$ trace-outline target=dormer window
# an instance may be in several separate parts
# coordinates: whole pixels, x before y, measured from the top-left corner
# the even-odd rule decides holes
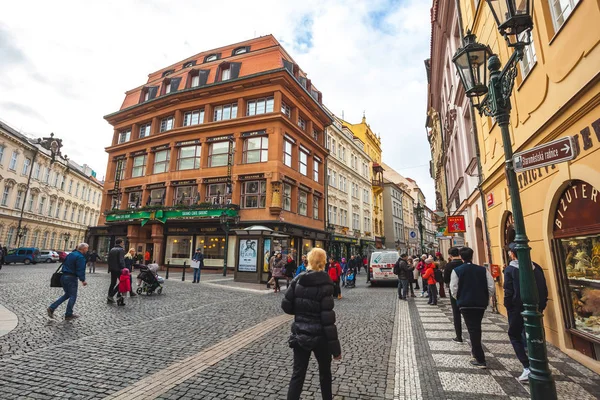
[[[207,62],[215,61],[219,59],[219,54],[211,54],[207,56],[206,56],[204,60],[205,64]]]
[[[217,82],[221,81],[225,81],[238,78],[241,64],[242,63],[224,62],[219,65],[219,67],[217,71],[217,75],[215,81]]]
[[[200,76],[198,75],[194,75],[196,76],[192,76],[191,85],[191,87],[195,87],[199,86]]]
[[[167,71],[166,71],[162,73],[162,77],[166,77],[166,76],[170,75],[176,71],[172,70],[169,70]]]
[[[239,47],[233,50],[232,55],[238,55],[246,53],[250,50],[250,48],[249,46],[245,46],[243,47]]]
[[[231,77],[231,71],[229,67],[228,67],[221,70],[221,81],[229,80]]]
[[[164,84],[164,94],[167,94],[171,92],[171,89],[170,80],[166,80]]]
[[[196,61],[190,61],[183,64],[183,66],[184,70],[185,68],[189,68],[192,67],[196,65]]]

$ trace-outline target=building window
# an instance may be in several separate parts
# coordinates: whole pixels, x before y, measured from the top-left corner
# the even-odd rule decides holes
[[[299,116],[298,118],[298,122],[297,123],[298,127],[304,131],[306,130],[306,122],[303,118]]]
[[[360,225],[359,214],[357,213],[353,213],[353,216],[352,227],[354,230],[358,230],[360,229]]]
[[[289,140],[284,140],[284,155],[283,159],[286,166],[291,167],[292,165],[292,142],[288,141]]]
[[[200,145],[193,145],[179,148],[179,157],[177,161],[177,170],[182,170],[199,169],[200,165],[200,161],[201,147]]]
[[[52,217],[54,211],[55,201],[56,200],[50,199],[50,200],[48,208],[48,217]]]
[[[3,158],[4,154],[5,146],[0,146],[0,164],[4,163],[3,162]]]
[[[319,182],[319,162],[315,160],[313,160],[313,179],[315,182]]]
[[[77,183],[76,187],[75,196],[76,197],[80,196],[79,195],[80,183]]]
[[[44,183],[48,184],[50,179],[50,173],[51,171],[49,167],[46,167],[44,172],[44,176],[43,181]],[[79,187],[79,184],[78,185]]]
[[[197,191],[197,186],[193,185],[191,186],[180,186],[176,187],[175,197],[173,201],[174,201],[174,205],[192,205],[196,203]]]
[[[24,193],[22,190],[18,190],[17,193],[15,204],[15,209],[20,209],[22,205],[22,202]]]
[[[333,206],[329,205],[328,206],[328,223],[331,224],[333,223],[332,219],[333,215]]]
[[[313,139],[318,142],[319,142],[319,132],[317,130],[313,130]]]
[[[47,246],[49,234],[49,232],[45,231],[42,239],[42,243],[41,245],[42,249],[45,249]]]
[[[308,196],[307,192],[306,192],[299,190],[298,193],[298,214],[303,216],[307,216],[308,210],[308,202],[307,200]]]
[[[35,164],[34,162],[33,176],[32,174],[33,179],[39,180],[40,168],[41,168],[40,164],[36,162]]]
[[[216,142],[210,144],[209,153],[208,166],[211,167],[225,166],[228,164],[229,152],[229,142]]]
[[[146,161],[147,158],[146,155],[141,155],[133,158],[132,177],[132,178],[136,177],[140,177],[144,175],[145,175]]]
[[[230,67],[226,67],[222,69],[221,70],[221,79],[219,80],[224,81],[229,80],[231,77],[231,71]]]
[[[2,196],[1,202],[0,204],[3,206],[7,206],[8,200],[10,194],[10,190],[11,188],[7,186],[5,186]]]
[[[238,55],[246,53],[248,51],[248,47],[242,47],[235,49],[232,54],[233,55]]]
[[[364,189],[363,190],[363,202],[369,204],[370,202],[370,195],[368,190]]]
[[[192,76],[191,85],[191,87],[195,87],[199,86],[200,82],[200,78],[199,74],[196,74]]]
[[[564,23],[580,0],[549,0],[551,9],[553,22],[555,31],[558,31]]]
[[[202,124],[204,121],[204,109],[198,109],[200,110],[195,110],[186,112],[184,113],[183,124],[185,126],[189,126],[198,124]]]
[[[29,201],[27,207],[27,208],[29,212],[33,212],[33,207],[36,201],[36,197],[38,196],[31,194],[33,195],[29,196]]]
[[[162,150],[155,153],[155,157],[154,161],[153,172],[154,174],[163,173],[167,172],[168,170],[170,158],[170,150]]]
[[[172,116],[168,116],[170,117],[166,117],[161,120],[160,128],[160,132],[165,132],[170,130],[173,129],[174,125],[174,117]]]
[[[244,141],[243,158],[243,163],[247,164],[252,163],[264,162],[268,161],[268,137],[264,136],[265,137],[259,137],[249,138]]]
[[[29,171],[29,168],[31,164],[31,159],[26,158],[23,164],[22,175],[27,175]]]
[[[271,95],[271,97],[255,99],[247,101],[247,110],[246,115],[249,116],[273,112],[274,106],[274,99]]]
[[[74,206],[72,206],[70,220],[72,222],[74,222],[75,210],[76,207]]]
[[[534,46],[533,39],[531,36],[531,43],[524,48],[523,58],[520,62],[521,73],[523,80],[533,68],[537,60],[536,59],[535,47]],[[519,40],[523,41],[527,40],[527,36],[526,32],[522,32],[519,36]]]
[[[336,171],[331,171],[331,175],[330,186],[337,188],[336,181],[337,183],[337,175]]]
[[[212,54],[205,57],[204,62],[209,62],[217,60],[219,58],[218,54]]]
[[[302,175],[308,176],[307,168],[308,162],[308,154],[300,149],[299,156],[299,170]]]
[[[39,205],[38,212],[39,214],[43,215],[44,210],[45,206],[46,199],[45,197],[41,197]]]
[[[17,151],[13,151],[9,165],[8,169],[15,171],[18,157],[18,155]]]
[[[218,183],[216,184],[211,184],[207,186],[206,195],[207,196],[205,201],[212,204],[230,204],[231,200],[230,198],[230,194],[227,190],[227,183]]]
[[[315,196],[313,198],[313,219],[319,219],[319,198]]]
[[[39,230],[38,232],[37,230],[33,232],[32,241],[32,247],[37,247],[37,243],[39,239]]]
[[[139,138],[144,138],[150,136],[151,130],[151,123],[148,123],[140,125],[139,130]]]
[[[340,225],[343,226],[347,227],[348,223],[347,218],[348,213],[347,210],[340,209]]]
[[[164,205],[165,198],[166,194],[166,188],[160,188],[158,189],[154,189],[150,191],[149,205]]]
[[[121,203],[121,196],[112,196],[111,205],[111,209],[120,209]],[[67,213],[67,208],[65,208],[65,218]]]
[[[265,208],[266,204],[266,180],[259,180],[257,181],[253,181],[243,182],[242,187],[242,193],[241,198],[242,208]]]
[[[371,230],[371,222],[370,217],[364,217],[364,231],[366,232],[370,232]]]
[[[217,121],[233,119],[237,117],[237,103],[233,103],[231,104],[216,106],[214,109],[213,121]]]
[[[119,132],[118,142],[119,144],[124,143],[129,141],[131,136],[131,129],[129,129]]]
[[[134,192],[130,192],[128,195],[128,202],[127,207],[135,209],[140,207],[141,203],[142,192],[141,191],[138,191]]]
[[[289,118],[291,117],[291,109],[286,103],[282,101],[281,106],[281,112],[284,114]]]
[[[283,186],[283,210],[290,211],[291,211],[291,197],[292,189],[291,185],[284,183]]]
[[[338,224],[338,212],[337,214],[338,208],[334,206],[333,208],[333,212],[332,217],[333,218],[330,222],[334,224]]]
[[[58,184],[60,176],[58,172],[57,171],[54,177],[54,181],[53,185],[54,187],[58,187],[60,185]]]

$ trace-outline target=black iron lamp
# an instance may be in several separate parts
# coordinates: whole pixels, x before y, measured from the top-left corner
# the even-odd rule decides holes
[[[513,35],[517,36],[522,32],[530,30],[533,25],[532,18],[532,0],[486,0],[491,10],[499,31],[505,37]]]
[[[466,36],[463,39],[463,47],[459,48],[453,58],[453,62],[457,69],[466,94],[469,98],[482,96],[488,92],[487,81],[487,61],[491,53],[490,48],[477,42],[475,35],[468,31]]]

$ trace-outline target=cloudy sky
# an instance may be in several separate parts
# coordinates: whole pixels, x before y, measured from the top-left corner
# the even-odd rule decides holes
[[[104,149],[111,141],[112,129],[102,117],[119,109],[124,98],[124,92],[146,82],[149,73],[199,52],[266,34],[274,34],[323,94],[324,103],[335,113],[352,122],[360,121],[364,110],[372,129],[381,135],[384,161],[403,175],[415,179],[425,192],[429,206],[435,205],[433,182],[428,175],[429,149],[424,126],[426,114],[426,78],[423,60],[429,57],[430,0],[313,0],[291,1],[273,0],[237,1],[175,0],[33,1],[21,0],[4,4],[0,19],[0,119],[24,133],[37,137],[53,132],[65,140],[63,152],[76,162],[89,164],[101,178],[105,175],[107,157]]]

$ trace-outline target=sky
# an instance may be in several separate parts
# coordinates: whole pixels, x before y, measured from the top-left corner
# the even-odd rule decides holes
[[[150,73],[200,52],[271,33],[277,38],[323,94],[323,102],[334,113],[350,122],[359,122],[364,112],[372,130],[381,136],[384,162],[403,175],[415,179],[423,191],[431,208],[435,205],[434,185],[428,170],[430,155],[425,126],[427,85],[424,60],[429,57],[430,25],[430,2],[425,0],[308,0],[296,1],[266,0],[217,2],[202,0],[108,0],[96,2],[62,0],[57,2],[20,0],[4,4],[0,19],[0,119],[14,128],[33,137],[47,136],[51,132],[63,139],[63,153],[77,163],[90,165],[101,179],[105,176],[107,157],[104,148],[110,144],[114,130],[102,117],[119,109],[127,91],[145,83]]]

